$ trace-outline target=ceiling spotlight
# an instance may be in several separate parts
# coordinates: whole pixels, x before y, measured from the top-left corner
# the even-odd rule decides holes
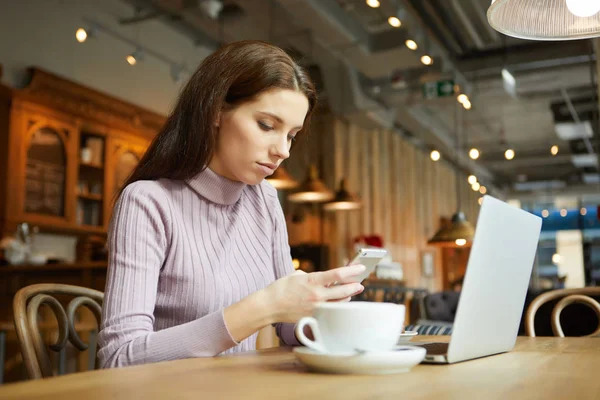
[[[432,65],[433,63],[433,59],[428,55],[423,55],[420,60],[425,65]]]
[[[457,101],[461,104],[465,104],[463,103],[470,100],[466,94],[461,94],[457,97]]]
[[[394,16],[392,16],[388,18],[388,23],[393,27],[397,28],[401,26],[401,20]]]
[[[78,28],[76,32],[76,38],[79,43],[81,43],[85,42],[88,37],[88,34],[86,30],[82,28]]]
[[[137,62],[142,61],[143,59],[143,54],[142,50],[138,49],[126,57],[126,61],[131,65],[133,66],[137,64]]]
[[[366,4],[371,7],[374,8],[378,8],[380,6],[380,2],[377,0],[366,0]]]
[[[468,99],[462,103],[463,107],[467,110],[470,110],[472,106],[471,102]]]
[[[559,147],[557,145],[553,145],[550,150],[550,151],[553,156],[557,155],[559,151]]]
[[[474,160],[478,159],[480,155],[479,149],[473,148],[469,150],[469,157]]]
[[[515,156],[515,151],[512,149],[507,149],[504,154],[505,158],[508,160],[512,160]]]
[[[467,180],[468,180],[468,183],[472,185],[473,184],[478,181],[477,180],[477,179],[475,175],[470,175]]]
[[[467,240],[463,238],[459,238],[455,240],[455,244],[460,247],[466,245],[467,241]]]
[[[413,40],[409,39],[405,41],[405,45],[411,50],[415,51],[418,47],[417,43]]]
[[[432,150],[434,151],[431,151],[430,156],[431,160],[436,161],[440,160],[441,156],[440,152],[436,150]]]

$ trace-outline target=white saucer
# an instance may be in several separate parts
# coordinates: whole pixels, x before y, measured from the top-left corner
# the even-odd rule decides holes
[[[418,364],[424,359],[426,352],[425,348],[413,346],[397,346],[394,350],[388,351],[369,352],[361,354],[352,353],[334,354],[322,353],[306,347],[295,347],[293,351],[298,360],[304,364],[311,370],[319,372],[342,374],[362,374],[366,375],[383,374],[391,374],[407,372],[413,367]]]
[[[418,332],[416,331],[406,331],[402,333],[401,334],[397,344],[400,345],[410,342],[414,337],[418,335]]]

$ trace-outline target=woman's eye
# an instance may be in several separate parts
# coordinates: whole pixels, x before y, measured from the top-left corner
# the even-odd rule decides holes
[[[269,131],[273,130],[273,127],[263,122],[259,121],[258,124],[261,129],[265,131]]]

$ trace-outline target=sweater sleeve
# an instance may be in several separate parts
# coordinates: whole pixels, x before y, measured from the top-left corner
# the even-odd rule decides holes
[[[274,228],[273,229],[273,259],[276,279],[286,276],[294,272],[285,218],[281,205],[277,197],[277,193],[275,189],[271,187],[271,192],[267,195],[271,196],[271,213],[273,217]],[[277,335],[285,345],[292,346],[301,345],[296,337],[294,332],[296,324],[292,323],[278,323],[274,324]]]
[[[129,185],[125,188],[115,206],[108,237],[109,259],[101,326],[98,338],[99,349],[98,356],[102,368],[124,366],[193,357],[213,356],[238,344],[231,336],[226,327],[222,310],[209,314],[190,322],[154,332],[154,311],[160,272],[169,249],[169,238],[171,233],[169,204],[163,191],[155,182],[141,181]]]

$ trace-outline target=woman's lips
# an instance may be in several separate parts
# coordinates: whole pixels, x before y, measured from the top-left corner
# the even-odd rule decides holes
[[[261,169],[262,169],[265,174],[270,175],[274,173],[277,167],[275,164],[265,163],[257,163]]]

